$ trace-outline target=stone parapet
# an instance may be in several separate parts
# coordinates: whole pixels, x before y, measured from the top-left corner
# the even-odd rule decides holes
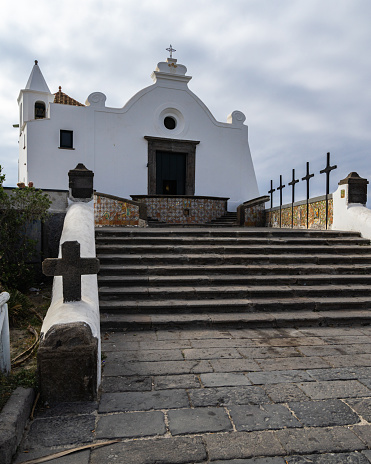
[[[94,195],[94,208],[95,226],[130,226],[145,227],[147,218],[146,207],[144,203],[118,197],[111,195],[95,192]]]
[[[307,228],[307,203],[305,199],[294,203],[292,208],[292,204],[286,204],[281,206],[281,227],[284,228]],[[308,200],[308,229],[326,229],[326,196],[320,196]],[[266,219],[264,224],[268,227],[280,227],[280,207],[276,207],[265,210]],[[328,228],[332,228],[333,218],[333,204],[332,193],[328,197]]]
[[[146,205],[148,217],[152,218],[164,223],[175,224],[204,224],[221,217],[227,213],[227,203],[229,198],[223,197],[199,196],[182,196],[160,195],[130,195],[134,200]]]
[[[237,224],[247,227],[265,227],[265,203],[269,200],[269,196],[263,196],[247,201],[237,207]]]

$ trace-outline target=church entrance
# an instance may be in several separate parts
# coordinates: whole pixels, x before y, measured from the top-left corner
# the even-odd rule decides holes
[[[185,195],[186,167],[186,153],[175,153],[163,151],[156,151],[156,194],[171,195]]]
[[[195,191],[196,146],[200,141],[194,141],[145,136],[144,138],[148,141],[148,195],[194,195]]]

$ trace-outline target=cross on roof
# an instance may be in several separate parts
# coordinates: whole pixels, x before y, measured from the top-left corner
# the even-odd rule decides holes
[[[48,276],[62,276],[63,281],[63,302],[81,301],[81,276],[89,274],[97,274],[99,270],[99,259],[93,257],[89,258],[81,258],[80,253],[80,243],[77,241],[67,241],[62,244],[62,249],[61,258],[49,258],[44,260],[42,264],[43,273]]]
[[[166,50],[170,52],[170,58],[172,58],[172,53],[176,51],[177,50],[173,49],[171,44],[170,43],[170,47],[166,49]]]

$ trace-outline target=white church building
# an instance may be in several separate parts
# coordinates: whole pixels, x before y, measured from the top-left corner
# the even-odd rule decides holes
[[[21,90],[18,99],[20,119],[19,150],[19,182],[27,183],[32,181],[36,188],[66,190],[68,186],[68,172],[80,162],[94,173],[94,188],[100,192],[122,198],[128,198],[132,195],[203,197],[228,197],[228,211],[235,211],[238,205],[259,195],[248,139],[248,128],[244,123],[246,118],[242,112],[234,111],[222,122],[217,121],[206,106],[188,87],[191,76],[186,75],[187,68],[172,57],[172,50],[170,46],[170,58],[158,64],[151,76],[154,83],[135,94],[123,107],[113,108],[105,106],[106,96],[100,92],[91,93],[83,105],[61,91],[51,93],[36,60],[25,88]]]

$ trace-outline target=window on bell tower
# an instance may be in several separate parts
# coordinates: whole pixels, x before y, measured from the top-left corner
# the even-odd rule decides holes
[[[35,104],[35,119],[40,119],[45,118],[46,114],[46,110],[45,103],[40,101],[37,101]]]

